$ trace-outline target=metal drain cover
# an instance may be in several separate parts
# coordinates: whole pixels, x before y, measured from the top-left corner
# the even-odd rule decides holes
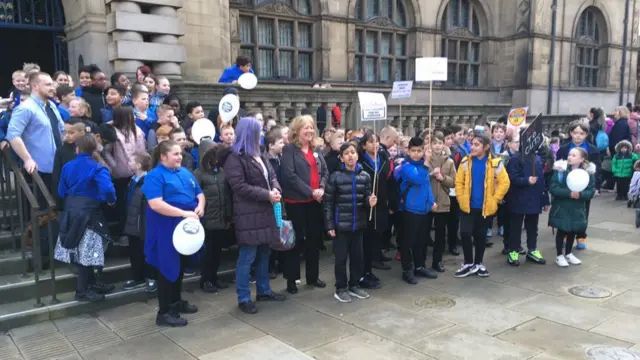
[[[631,350],[624,348],[606,346],[602,345],[598,345],[587,349],[586,354],[588,356],[593,360],[640,360],[640,353],[635,352]]]
[[[573,295],[580,297],[586,298],[597,299],[610,297],[613,294],[609,290],[602,288],[598,287],[586,286],[576,286],[569,289],[569,292]]]
[[[414,300],[414,305],[422,308],[429,309],[437,309],[450,308],[456,305],[456,301],[448,297],[440,296],[431,296],[427,297],[419,297]]]

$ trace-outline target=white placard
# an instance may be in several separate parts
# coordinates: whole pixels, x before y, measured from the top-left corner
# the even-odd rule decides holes
[[[448,59],[441,57],[426,57],[422,58],[416,58],[416,81],[447,81],[448,63]]]
[[[413,81],[394,81],[391,96],[392,99],[405,99],[411,97]]]
[[[385,97],[382,93],[358,92],[358,96],[361,110],[361,121],[378,121],[387,119],[387,103]]]

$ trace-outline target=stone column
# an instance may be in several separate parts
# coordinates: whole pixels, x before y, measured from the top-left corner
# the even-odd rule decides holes
[[[408,117],[408,120],[406,126],[405,131],[403,131],[404,134],[411,137],[415,136],[415,130],[414,123],[416,122],[417,118],[416,116],[410,116],[412,117]]]
[[[352,104],[347,102],[348,103],[340,103],[341,117],[341,121],[340,128],[345,129],[346,127],[346,123],[349,112]]]
[[[266,103],[261,103],[261,114],[262,112],[266,124],[266,118],[267,116],[271,116],[276,117],[275,104],[276,103],[268,102],[264,102]]]
[[[286,110],[290,108],[292,104],[288,103],[280,103],[277,105],[277,109],[278,117],[277,115],[278,121],[281,125],[286,125],[287,121]]]
[[[302,115],[302,110],[303,110],[307,107],[305,103],[296,103],[294,104],[295,110],[295,116],[297,117]]]
[[[333,108],[337,105],[340,106],[336,103],[327,103],[326,106],[327,111],[326,112],[326,119],[325,119],[327,127],[331,126],[332,112]],[[342,117],[342,113],[341,111],[341,115]]]

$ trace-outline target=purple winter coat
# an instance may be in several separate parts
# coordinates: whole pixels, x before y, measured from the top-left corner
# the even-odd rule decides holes
[[[233,217],[238,245],[247,246],[269,245],[279,242],[279,230],[276,224],[273,207],[269,199],[269,188],[263,174],[263,169],[259,162],[249,155],[230,152],[224,163],[224,173],[232,191],[233,205]],[[281,191],[276,175],[268,159],[262,154],[262,160],[268,171],[271,188],[276,188]]]

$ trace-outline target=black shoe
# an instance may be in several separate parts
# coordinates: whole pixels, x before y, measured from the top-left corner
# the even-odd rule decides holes
[[[90,289],[94,291],[99,294],[107,294],[112,292],[115,288],[116,287],[112,284],[107,284],[99,282],[95,283],[97,284],[90,285]]]
[[[219,279],[217,279],[214,283],[217,288],[220,289],[227,289],[229,287],[228,283]]]
[[[194,276],[196,275],[196,271],[197,270],[193,269],[186,268],[185,270],[184,268],[183,275],[185,277]]]
[[[615,199],[617,201],[618,201],[627,200],[622,197],[623,196],[618,195],[617,195]]]
[[[392,261],[392,258],[387,256],[383,254],[381,254],[380,259],[383,262],[388,262]]]
[[[252,301],[246,301],[248,302],[239,303],[238,306],[240,310],[247,314],[256,314],[258,311],[255,305]]]
[[[414,270],[414,275],[419,277],[423,277],[431,279],[436,279],[437,277],[437,273],[431,269],[429,269],[424,267],[420,267]]]
[[[366,275],[365,273],[365,277],[372,281],[377,282],[381,282],[381,281],[375,274],[371,273],[367,273]]]
[[[132,280],[128,280],[123,286],[123,290],[131,290],[143,287],[146,285],[146,281],[142,280],[143,281]]]
[[[188,303],[188,301],[184,300],[180,300],[174,304],[175,310],[175,312],[186,314],[190,314],[197,313],[198,311],[198,307],[194,305]]]
[[[358,285],[362,288],[371,289],[377,289],[381,288],[381,283],[379,279],[374,275],[370,273],[366,273],[360,281]]]
[[[179,327],[185,327],[189,322],[185,319],[180,317],[179,314],[175,314],[170,312],[165,314],[157,314],[156,321],[156,325],[160,326]]]
[[[489,248],[493,247],[494,243],[490,241],[487,241],[485,245],[486,248]]]
[[[371,266],[372,266],[373,269],[384,270],[391,270],[391,266],[383,262],[378,261],[374,261]]]
[[[272,280],[277,278],[277,273],[274,271],[270,271],[268,274],[269,279]]]
[[[414,285],[418,284],[418,282],[414,276],[413,272],[409,271],[404,271],[402,275],[402,279],[409,284]]]
[[[296,284],[295,281],[287,281],[287,284],[286,291],[290,293],[291,294],[296,294],[298,293],[298,289]]]
[[[507,246],[503,247],[503,248],[501,252],[504,255],[508,255],[510,252]]]
[[[257,295],[256,297],[256,301],[284,301],[286,300],[286,296],[272,292],[272,293],[264,295]]]
[[[218,288],[215,284],[209,281],[207,281],[200,285],[201,290],[206,293],[217,293],[219,289]]]
[[[307,285],[319,288],[324,288],[326,287],[326,283],[319,279],[314,280],[316,281],[311,282],[307,282]]]
[[[103,294],[95,293],[97,292],[90,290],[88,290],[83,293],[80,293],[76,292],[75,297],[74,297],[76,301],[87,302],[98,302],[106,300],[106,298]]]
[[[441,273],[445,272],[445,268],[442,262],[437,262],[439,263],[433,263],[432,265],[432,269],[440,273]]]
[[[451,248],[450,250],[449,248],[449,253],[454,256],[459,256],[460,254],[460,252],[456,249],[458,248]]]

